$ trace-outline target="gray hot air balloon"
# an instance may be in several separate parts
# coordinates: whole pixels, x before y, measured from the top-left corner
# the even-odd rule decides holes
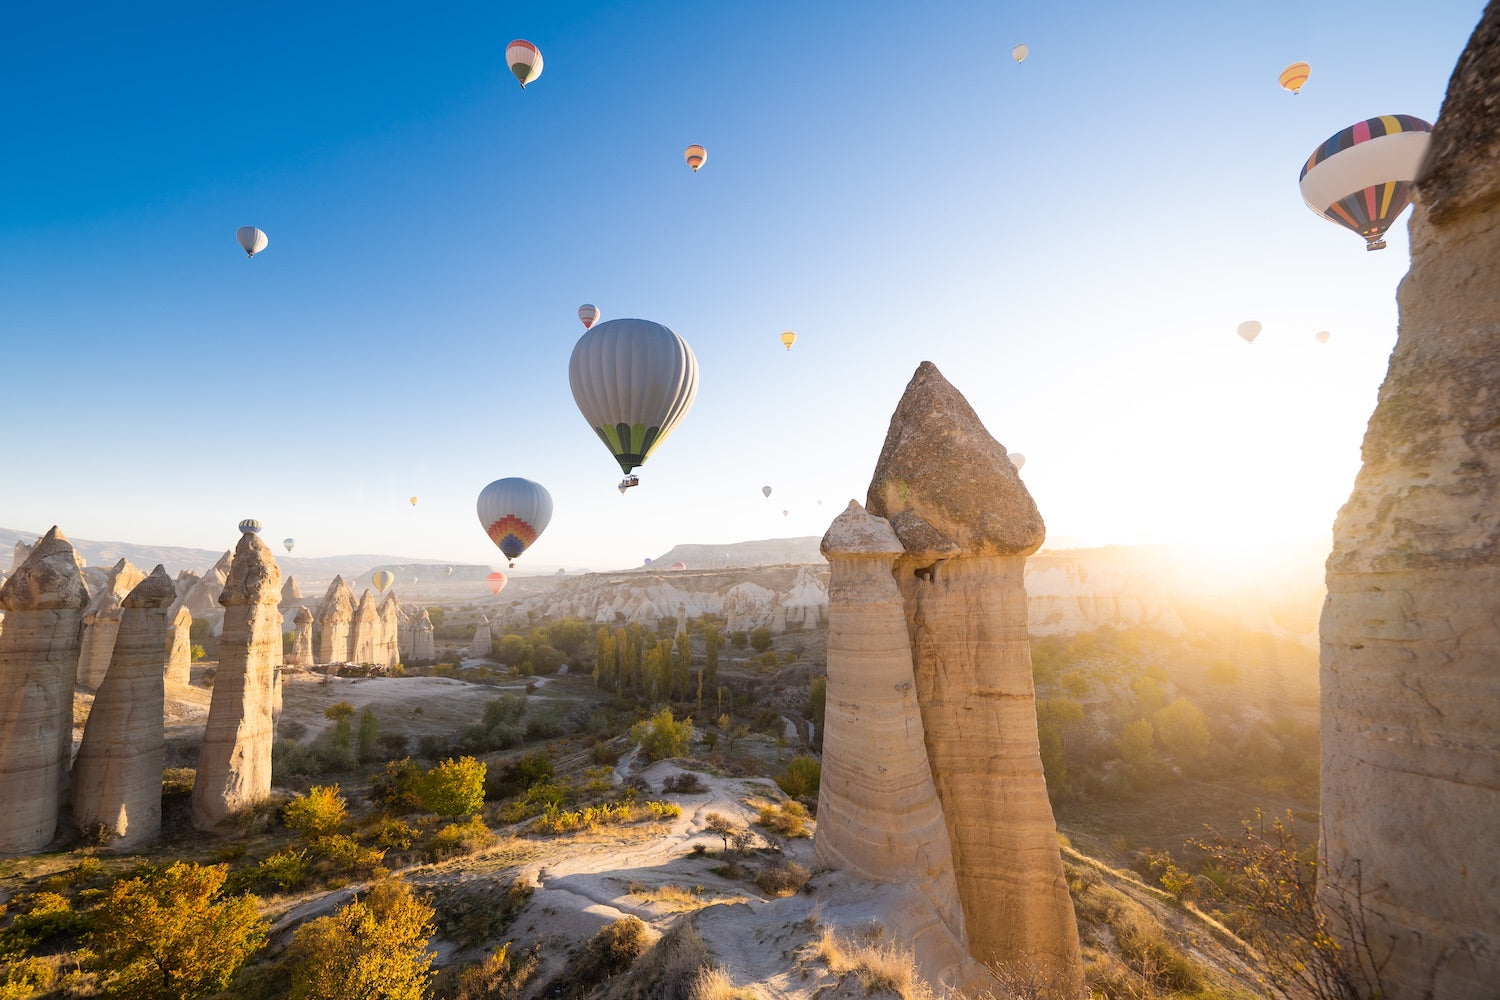
[[[626,474],[641,465],[679,424],[693,404],[698,386],[698,365],[689,344],[668,327],[648,320],[624,318],[595,323],[576,343],[569,363],[569,381],[577,406]]]
[[[247,254],[251,259],[255,254],[265,250],[268,245],[268,237],[264,232],[253,226],[243,226],[238,228],[236,235],[237,242]]]
[[[294,549],[296,542],[295,538],[288,537],[283,539],[283,544],[287,552],[290,553]]]

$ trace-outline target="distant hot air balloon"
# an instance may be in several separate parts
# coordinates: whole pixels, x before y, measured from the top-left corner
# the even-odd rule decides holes
[[[451,576],[454,571],[454,566],[446,566],[443,572],[445,577]]]
[[[1029,46],[1023,42],[1015,46],[1012,50],[1012,57],[1018,64],[1024,62],[1029,52]]]
[[[1248,343],[1252,342],[1262,330],[1262,323],[1252,320],[1241,322],[1237,328],[1237,334]]]
[[[761,491],[764,497],[769,498],[772,492],[772,487],[768,485],[767,486],[763,486]]]
[[[1327,343],[1331,335],[1329,331],[1325,330],[1315,333],[1315,339],[1320,343]]]
[[[795,332],[791,331],[785,331],[780,336],[781,343],[789,352],[797,337]]]
[[[702,145],[692,144],[687,147],[684,152],[685,160],[695,174],[706,160],[706,150]]]
[[[386,570],[381,570],[373,573],[371,577],[372,582],[379,592],[384,593],[394,582],[394,574]]]
[[[1299,182],[1303,199],[1314,212],[1361,235],[1367,241],[1367,250],[1383,249],[1387,244],[1381,237],[1411,201],[1411,185],[1429,145],[1432,125],[1409,115],[1388,115],[1361,121],[1335,134],[1315,149],[1302,169]]]
[[[645,557],[644,560],[643,565],[647,567],[651,566],[653,562],[653,557]]]
[[[545,529],[553,513],[553,501],[547,490],[539,484],[525,478],[511,477],[494,481],[483,489],[477,501],[477,512],[481,524],[492,541],[509,558],[512,569],[515,561]]]
[[[1281,71],[1279,83],[1282,88],[1291,92],[1295,95],[1299,94],[1310,75],[1310,65],[1305,62],[1294,62]]]
[[[283,544],[287,552],[289,553],[294,549],[296,542],[295,538],[288,537],[288,538],[283,539]]]
[[[596,322],[600,314],[599,308],[592,304],[584,304],[578,308],[578,316],[587,331]]]
[[[687,568],[685,562],[678,561],[671,564],[670,569],[674,571],[681,571]]]
[[[498,595],[504,588],[508,581],[508,577],[502,572],[496,571],[491,573],[486,577],[492,595]]]
[[[789,517],[789,510],[784,509],[783,512],[783,516],[785,517]]]
[[[408,498],[410,503],[413,506],[417,505],[418,499],[415,495]]]
[[[509,43],[506,52],[506,62],[523,89],[542,74],[543,67],[543,57],[536,45],[526,40],[516,39]]]
[[[238,228],[236,235],[237,241],[249,258],[266,249],[268,245],[268,237],[264,232],[254,226],[243,226]]]
[[[627,475],[626,484],[632,485],[630,471],[643,464],[687,414],[694,401],[698,385],[698,364],[690,347],[679,335],[664,325],[646,320],[621,318],[594,324],[576,343],[569,364],[569,380],[574,399],[588,424],[592,427]]]
[[[240,532],[247,534],[259,534],[262,528],[261,522],[255,519],[243,519],[238,525]]]
[[[1017,452],[1010,452],[1007,456],[1018,472],[1023,468],[1026,461],[1025,455]]]

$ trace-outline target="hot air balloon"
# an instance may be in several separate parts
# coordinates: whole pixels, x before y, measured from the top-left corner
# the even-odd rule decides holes
[[[1327,343],[1331,335],[1329,331],[1325,330],[1315,333],[1315,339],[1320,343]]]
[[[1410,202],[1412,182],[1428,148],[1432,125],[1409,115],[1388,115],[1362,121],[1338,132],[1315,149],[1302,169],[1299,182],[1303,199],[1314,212],[1361,235],[1367,242],[1367,250],[1383,249],[1387,244],[1381,237]]]
[[[789,510],[784,509],[783,512],[783,516],[785,517],[789,517]]]
[[[443,572],[445,577],[451,576],[454,571],[454,566],[446,566]]]
[[[769,498],[772,492],[772,487],[768,486],[763,486],[761,491],[764,497]]]
[[[706,150],[702,145],[692,144],[687,147],[684,152],[685,160],[695,174],[706,160]]]
[[[1024,62],[1029,52],[1029,46],[1023,42],[1015,46],[1012,50],[1012,57],[1018,64]]]
[[[595,324],[576,342],[569,364],[569,382],[575,401],[584,417],[614,457],[631,482],[630,470],[643,464],[687,414],[695,399],[698,383],[698,365],[690,346],[669,327],[647,320],[621,318]]]
[[[498,595],[504,588],[508,581],[508,577],[502,572],[496,571],[491,573],[486,577],[492,595]]]
[[[652,557],[645,557],[644,560],[643,565],[647,567],[652,565],[653,561]]]
[[[599,308],[592,304],[584,304],[578,308],[578,316],[587,331],[596,322],[600,314]]]
[[[1026,459],[1025,454],[1012,452],[1007,455],[1008,458],[1019,472],[1024,466]]]
[[[372,582],[379,592],[384,593],[394,582],[394,574],[386,570],[381,570],[373,573],[371,577]]]
[[[1251,320],[1240,323],[1237,329],[1237,334],[1248,343],[1252,342],[1258,335],[1261,331],[1262,327],[1261,323],[1257,321]]]
[[[283,539],[283,544],[287,552],[289,553],[294,549],[296,542],[295,538],[288,537],[288,538]]]
[[[1305,62],[1294,62],[1281,71],[1279,83],[1282,88],[1291,92],[1295,95],[1299,94],[1310,75],[1310,65]]]
[[[243,519],[238,525],[240,532],[247,534],[259,534],[262,528],[261,522],[255,519]]]
[[[543,68],[543,57],[536,45],[526,40],[516,39],[509,43],[506,52],[506,62],[517,79],[522,89],[541,75]]]
[[[410,503],[413,506],[417,505],[418,499],[415,495],[408,498]]]
[[[494,481],[483,489],[477,501],[477,512],[481,524],[492,541],[508,558],[513,569],[514,562],[536,539],[549,523],[553,510],[553,501],[547,490],[539,484],[525,478],[511,477]]]
[[[780,336],[781,343],[789,352],[797,337],[793,331],[785,331]]]
[[[681,571],[687,568],[685,562],[678,561],[671,564],[670,569],[674,571]]]
[[[254,226],[242,226],[237,229],[236,236],[237,241],[247,254],[247,258],[252,258],[257,253],[266,249],[268,245],[268,237],[264,232]]]

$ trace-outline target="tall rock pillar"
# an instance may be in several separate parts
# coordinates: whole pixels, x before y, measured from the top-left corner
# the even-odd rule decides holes
[[[489,618],[482,615],[476,628],[469,652],[470,657],[477,658],[490,657],[492,650],[492,633]]]
[[[80,646],[83,610],[90,599],[74,549],[55,526],[32,547],[22,563],[0,589],[0,607],[6,612],[5,627],[0,636],[0,804],[0,856],[43,851],[56,834],[59,807],[66,789],[72,745],[73,690]]]
[[[435,630],[425,606],[420,617],[416,622],[413,628],[413,637],[410,658],[411,662],[418,663],[426,663],[434,661],[436,657],[434,635]]]
[[[118,851],[132,850],[154,841],[161,829],[162,772],[165,761],[164,696],[168,625],[166,613],[177,597],[173,581],[160,565],[124,598],[118,632],[114,640],[110,666],[99,688],[89,715],[72,775],[73,817],[81,829],[98,823],[113,833],[106,847]]]
[[[400,625],[400,605],[393,590],[381,602],[378,607],[378,638],[373,663],[393,670],[400,662],[400,651],[398,643],[398,636]]]
[[[271,750],[274,732],[273,704],[281,644],[279,601],[281,574],[270,550],[257,534],[245,532],[239,541],[220,599],[225,608],[224,630],[220,641],[220,656],[192,798],[192,823],[199,829],[212,829],[229,814],[270,796]]]
[[[963,396],[928,362],[922,362],[895,410],[867,497],[868,512],[889,520],[904,549],[896,561],[896,580],[902,593],[927,753],[951,841],[955,873],[972,954],[987,965],[1041,971],[1063,990],[1081,991],[1082,969],[1075,917],[1064,876],[1039,750],[1023,576],[1026,557],[1045,540],[1042,519],[1004,448],[991,437]]]
[[[318,616],[321,632],[317,648],[317,662],[323,664],[348,662],[350,658],[350,628],[353,611],[352,595],[346,583],[341,576],[336,576],[330,585],[319,608]]]
[[[380,621],[374,594],[367,588],[363,593],[358,605],[354,612],[351,626],[350,659],[357,664],[374,664],[377,659],[377,643]]]
[[[1410,225],[1412,266],[1399,287],[1400,332],[1362,447],[1363,464],[1349,500],[1336,519],[1321,626],[1322,770],[1322,843],[1327,857],[1318,896],[1349,956],[1357,954],[1355,936],[1342,918],[1363,889],[1364,936],[1379,956],[1392,949],[1380,979],[1389,997],[1494,998],[1500,979],[1500,858],[1494,849],[1500,825],[1500,561],[1500,192],[1500,3],[1491,2],[1455,69],[1416,188],[1418,199]]]
[[[91,691],[98,689],[110,666],[113,648],[122,617],[124,598],[147,576],[123,557],[108,573],[107,583],[94,595],[84,614],[84,628],[77,674],[77,684]]]
[[[294,632],[293,648],[286,661],[287,665],[310,666],[314,665],[313,635],[314,617],[311,611],[305,604],[298,608],[294,621]]]
[[[190,682],[192,657],[191,650],[192,645],[191,638],[192,615],[185,605],[178,604],[174,614],[170,609],[168,614],[170,622],[164,641],[167,651],[165,674],[167,680],[176,683],[186,684]]]

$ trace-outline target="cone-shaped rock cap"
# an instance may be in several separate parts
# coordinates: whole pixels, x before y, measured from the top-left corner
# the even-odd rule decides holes
[[[845,510],[835,518],[821,541],[820,550],[827,558],[835,555],[886,556],[893,557],[904,553],[904,548],[888,520],[869,514],[856,500],[851,500]]]
[[[281,572],[270,549],[257,533],[243,533],[234,551],[229,574],[218,602],[225,606],[278,603],[281,584]]]
[[[158,564],[152,573],[134,587],[124,599],[122,607],[147,609],[156,608],[166,608],[175,602],[177,594],[174,582],[162,565]]]
[[[895,409],[865,504],[870,514],[890,519],[910,556],[954,556],[953,543],[967,556],[1028,555],[1040,547],[1046,535],[1043,520],[1004,447],[989,434],[967,401],[929,361],[921,363]]]
[[[0,608],[11,611],[82,609],[89,603],[90,598],[75,551],[65,535],[55,526],[38,541],[22,564],[0,588]]]
[[[314,616],[308,605],[301,605],[294,618],[294,623],[298,625],[304,625],[314,621]]]

